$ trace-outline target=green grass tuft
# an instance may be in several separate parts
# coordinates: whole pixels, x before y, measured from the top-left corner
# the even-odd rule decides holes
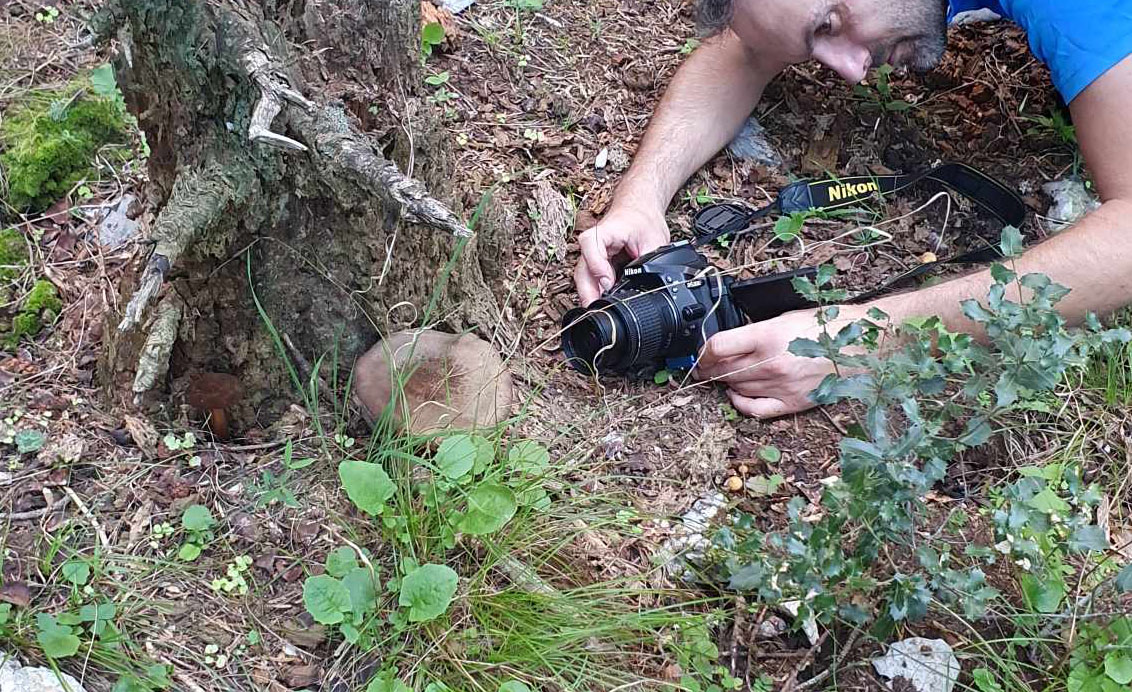
[[[44,324],[52,322],[62,309],[62,303],[58,296],[55,286],[49,281],[42,279],[34,284],[31,290],[24,299],[22,307],[12,320],[10,329],[3,339],[3,345],[8,348],[14,348],[23,337],[35,337],[42,329]]]

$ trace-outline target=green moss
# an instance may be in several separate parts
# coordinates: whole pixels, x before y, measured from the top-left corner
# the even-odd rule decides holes
[[[21,211],[41,211],[67,192],[90,172],[95,153],[107,143],[125,141],[127,129],[126,113],[119,99],[97,95],[86,79],[58,91],[38,93],[12,108],[0,127],[0,165],[6,172],[9,188],[9,204]]]
[[[18,276],[29,260],[27,247],[23,235],[15,228],[0,230],[0,282],[8,281]]]
[[[8,333],[3,335],[2,343],[5,348],[14,348],[22,338],[35,336],[41,331],[44,325],[53,322],[63,308],[55,287],[49,280],[38,280],[23,300],[23,304],[19,311],[12,319]]]

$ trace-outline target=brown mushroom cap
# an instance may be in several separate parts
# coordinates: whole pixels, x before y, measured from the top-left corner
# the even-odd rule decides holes
[[[200,373],[192,377],[187,394],[187,402],[194,408],[201,410],[218,410],[227,408],[239,402],[242,396],[242,387],[238,378],[230,374],[218,373]]]

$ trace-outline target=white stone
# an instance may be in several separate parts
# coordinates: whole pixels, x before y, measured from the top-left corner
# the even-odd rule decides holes
[[[33,667],[22,667],[16,658],[0,651],[0,692],[86,692],[76,679],[65,673],[58,675],[49,668]]]
[[[907,679],[917,692],[951,692],[960,674],[960,665],[951,648],[944,640],[915,637],[892,643],[888,652],[882,657],[873,660],[873,665],[879,675],[890,680],[899,677]]]

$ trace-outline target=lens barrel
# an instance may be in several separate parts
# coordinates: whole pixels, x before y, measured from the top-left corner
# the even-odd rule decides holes
[[[643,293],[628,288],[606,298],[599,299],[585,309],[577,308],[570,311],[563,318],[562,346],[570,365],[586,374],[599,374],[622,375],[657,361],[664,355],[679,327],[679,321],[675,308],[664,289]]]

